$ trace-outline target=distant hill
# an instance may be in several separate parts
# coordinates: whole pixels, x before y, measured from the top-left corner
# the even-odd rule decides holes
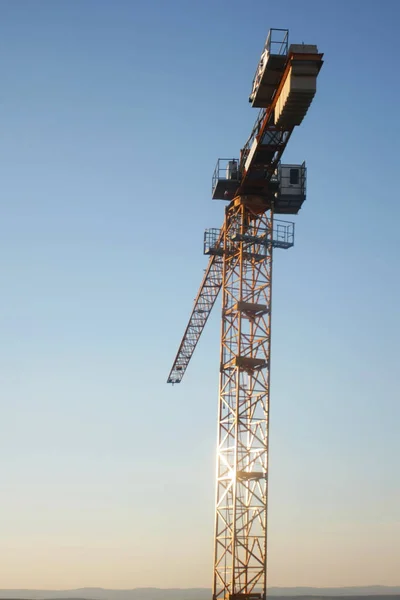
[[[74,590],[28,590],[24,589],[18,590],[0,590],[0,600],[139,600],[211,600],[211,590],[207,588],[170,589],[150,588],[137,588],[130,590],[111,590],[100,588],[82,588]],[[292,600],[300,597],[304,600],[315,600],[341,597],[341,600],[361,600],[366,597],[375,596],[374,600],[385,600],[388,595],[392,596],[391,600],[400,600],[400,586],[393,587],[381,586],[368,586],[364,587],[324,588],[300,587],[289,588],[273,587],[267,591],[271,599],[276,597],[280,600]]]
[[[334,597],[341,596],[357,596],[361,597],[366,596],[373,596],[400,595],[400,586],[380,586],[365,586],[349,587],[327,588],[301,587],[288,588],[278,587],[268,588],[268,594],[271,596],[297,596],[321,596],[325,597],[330,596]]]

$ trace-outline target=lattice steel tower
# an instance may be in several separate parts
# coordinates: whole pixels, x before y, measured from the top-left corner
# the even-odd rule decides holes
[[[249,138],[241,152],[240,159],[219,159],[213,177],[212,198],[228,201],[223,228],[206,230],[204,251],[210,258],[191,316],[168,379],[169,384],[181,381],[219,292],[222,288],[222,312],[218,425],[213,600],[239,600],[262,599],[266,597],[267,580],[268,434],[269,430],[272,256],[274,248],[290,248],[294,243],[294,223],[274,219],[276,214],[297,214],[306,199],[306,164],[282,165],[280,160],[294,127],[301,123],[316,91],[316,79],[322,64],[322,56],[314,45],[288,45],[288,30],[270,30],[254,79],[250,101],[261,110]]]

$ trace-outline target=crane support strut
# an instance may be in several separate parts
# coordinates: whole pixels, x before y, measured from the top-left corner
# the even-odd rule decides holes
[[[222,282],[222,259],[221,255],[215,254],[210,256],[209,262],[199,289],[190,318],[173,364],[166,383],[180,383],[186,371],[188,365],[213,307],[220,291]],[[223,238],[223,234],[221,230],[215,244],[218,246]]]

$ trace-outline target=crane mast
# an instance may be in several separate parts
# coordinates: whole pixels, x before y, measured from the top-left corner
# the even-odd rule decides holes
[[[277,219],[276,215],[298,213],[306,197],[306,164],[282,165],[280,160],[295,126],[301,123],[315,94],[317,76],[322,64],[322,56],[314,45],[288,45],[288,30],[270,30],[254,79],[250,99],[252,105],[261,109],[249,138],[241,151],[240,159],[219,159],[213,176],[212,199],[228,201],[222,228],[207,230],[205,234],[204,253],[209,256],[209,263],[202,281],[189,322],[167,381],[171,383],[180,383],[218,295],[222,289],[222,314],[219,387],[214,556],[213,600],[264,600],[267,592],[267,536],[271,323],[272,261],[274,248],[288,249],[294,245],[294,223]]]
[[[260,585],[264,593],[265,587],[268,450],[270,334],[273,234],[273,211],[261,212],[254,201],[239,197],[226,212],[224,240],[222,296],[222,324],[217,455],[217,474],[214,562],[214,598],[230,598],[234,600],[252,596],[253,591]]]

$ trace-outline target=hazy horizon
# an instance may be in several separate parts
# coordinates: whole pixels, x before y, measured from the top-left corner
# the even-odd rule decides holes
[[[51,594],[56,594],[57,598],[66,598],[68,594],[77,599],[80,593],[85,592],[87,598],[101,598],[110,593],[115,594],[118,599],[127,598],[131,594],[141,593],[145,592],[150,593],[166,592],[167,596],[171,592],[186,593],[194,597],[198,594],[207,594],[211,593],[211,587],[187,588],[174,587],[172,588],[162,588],[150,586],[146,587],[137,587],[128,589],[106,588],[91,586],[81,588],[60,590],[43,588],[41,589],[0,589],[0,598],[6,598],[7,594],[12,593],[12,598],[17,598],[17,594],[31,592],[30,598],[50,598]],[[302,586],[284,587],[274,586],[268,587],[268,595],[273,597],[278,596],[283,597],[287,597],[291,594],[302,596],[312,593],[329,597],[347,597],[351,596],[358,597],[365,595],[373,597],[381,595],[395,595],[400,594],[400,586],[386,586],[378,585],[364,586],[360,585],[358,586],[324,587]]]

